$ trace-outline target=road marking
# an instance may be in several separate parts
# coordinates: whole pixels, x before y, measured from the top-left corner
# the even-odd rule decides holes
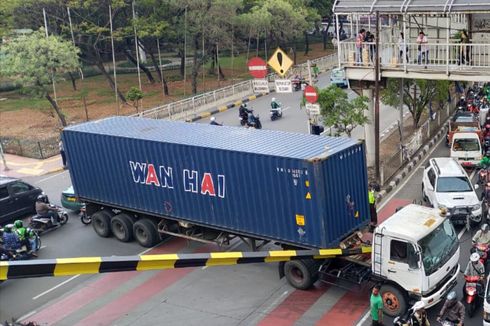
[[[18,319],[17,318],[16,322],[20,322],[28,318],[33,315],[38,311],[34,310],[22,316]]]
[[[38,182],[38,183],[42,183],[53,178],[62,174],[66,172],[67,171],[62,171],[58,173],[42,179],[39,181]]]
[[[76,278],[80,276],[82,274],[77,274],[57,285],[47,290],[32,298],[32,300],[36,300],[41,297],[53,291]]]
[[[418,170],[422,164],[425,160],[425,158],[418,162],[417,167],[412,170],[412,171],[393,193],[383,201],[379,208],[380,211],[408,182]],[[426,157],[430,157],[430,156],[441,143],[445,138],[443,136],[427,154]],[[368,319],[370,315],[369,311],[366,312],[366,313],[360,320],[356,325],[357,326],[362,326],[364,322]]]

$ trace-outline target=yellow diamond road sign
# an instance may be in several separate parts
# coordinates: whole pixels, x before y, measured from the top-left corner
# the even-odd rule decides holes
[[[293,64],[293,62],[286,54],[282,49],[278,48],[270,58],[269,58],[268,63],[282,78]]]

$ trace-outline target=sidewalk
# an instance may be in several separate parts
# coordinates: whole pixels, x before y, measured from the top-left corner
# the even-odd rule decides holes
[[[50,158],[44,160],[28,158],[10,154],[5,154],[6,163],[7,163],[8,170],[6,170],[1,159],[0,160],[0,175],[4,175],[12,177],[20,178],[32,176],[39,176],[60,171],[63,171],[61,156],[57,155]]]

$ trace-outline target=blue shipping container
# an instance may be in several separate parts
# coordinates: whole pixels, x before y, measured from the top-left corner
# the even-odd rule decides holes
[[[363,143],[346,138],[326,137],[267,130],[263,130],[127,117],[114,117],[64,128],[63,138],[75,193],[84,200],[177,220],[182,220],[237,234],[276,241],[306,248],[325,248],[337,246],[339,241],[368,222],[367,176]]]

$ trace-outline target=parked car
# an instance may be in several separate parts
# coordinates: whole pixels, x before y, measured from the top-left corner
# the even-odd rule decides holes
[[[80,210],[84,204],[78,200],[78,199],[75,195],[74,191],[73,186],[71,186],[61,193],[61,205],[65,208],[76,212],[80,211]]]
[[[35,213],[35,203],[37,198],[43,191],[39,188],[31,185],[20,179],[4,176],[0,176],[0,225],[4,225],[13,221],[17,218],[31,213]]]
[[[448,216],[454,224],[466,224],[468,215],[470,224],[475,224],[480,223],[482,216],[482,209],[481,204],[475,190],[478,189],[478,185],[473,186],[470,181],[466,172],[460,164],[453,158],[443,157],[430,159],[425,167],[422,182],[422,192],[424,200],[428,201],[434,208],[446,208]]]
[[[484,298],[483,313],[483,325],[486,326],[490,326],[490,276],[487,280],[486,285]]]

